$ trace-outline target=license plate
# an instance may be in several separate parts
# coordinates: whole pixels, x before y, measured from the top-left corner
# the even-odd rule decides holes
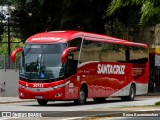
[[[43,96],[35,96],[36,99],[43,99]]]

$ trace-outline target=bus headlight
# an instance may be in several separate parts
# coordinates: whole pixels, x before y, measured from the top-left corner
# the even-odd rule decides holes
[[[55,86],[54,86],[51,88],[56,89],[61,88],[67,85],[70,81],[67,81],[66,83]]]
[[[51,88],[56,89],[61,88],[66,85],[62,84],[59,84],[61,85],[54,86]]]
[[[27,88],[25,87],[27,86],[24,86],[20,84],[19,83],[19,87],[23,89]]]

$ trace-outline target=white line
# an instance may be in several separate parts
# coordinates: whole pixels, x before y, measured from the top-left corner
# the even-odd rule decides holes
[[[110,115],[114,114],[118,114],[123,112],[112,112],[110,113],[106,113],[98,114],[90,115],[86,115],[82,117],[74,117],[63,119],[61,120],[72,120],[85,118],[92,117],[100,117],[104,115],[108,115],[112,114]]]
[[[147,109],[149,110],[143,109],[145,110],[137,110],[140,111],[156,111],[160,110],[160,109]]]
[[[61,120],[72,120],[86,118],[84,117],[73,117],[71,118],[66,118]]]
[[[9,118],[5,117],[0,117],[0,120],[6,120],[14,118],[19,118],[17,117],[7,117]]]

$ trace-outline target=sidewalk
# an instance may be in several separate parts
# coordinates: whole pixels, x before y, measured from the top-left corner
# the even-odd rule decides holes
[[[0,97],[0,104],[14,103],[23,102],[31,102],[36,100],[30,99],[21,99],[17,97]]]
[[[160,96],[160,92],[152,92],[148,93],[141,96]]]

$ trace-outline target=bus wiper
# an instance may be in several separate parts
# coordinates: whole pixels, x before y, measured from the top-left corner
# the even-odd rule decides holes
[[[36,67],[37,70],[40,69],[39,60],[38,62],[38,58],[37,56],[37,61],[36,62],[32,62],[31,61],[31,66],[33,64],[33,66],[30,72],[28,78],[28,82],[31,77],[32,73]],[[34,65],[34,63],[35,63],[37,64]]]

